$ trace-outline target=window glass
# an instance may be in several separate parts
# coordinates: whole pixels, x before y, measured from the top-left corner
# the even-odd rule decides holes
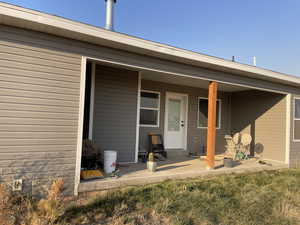
[[[208,118],[208,99],[203,99],[199,98],[198,107],[199,105],[198,112],[198,127],[203,128],[207,128]],[[221,101],[217,100],[217,104],[216,121],[216,127],[219,128],[220,128],[220,102]]]
[[[295,117],[296,119],[300,119],[300,99],[295,99]]]
[[[141,93],[141,107],[146,108],[156,108],[160,107],[158,106],[159,102],[159,95],[158,93],[142,92]]]
[[[140,124],[145,125],[151,125],[155,126],[158,125],[158,112],[157,110],[141,109],[140,110]]]
[[[159,119],[160,99],[160,94],[149,91],[141,91],[141,97],[140,116],[140,125],[151,126],[159,126]]]

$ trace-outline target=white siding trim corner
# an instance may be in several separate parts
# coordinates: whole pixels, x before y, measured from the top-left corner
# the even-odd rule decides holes
[[[290,154],[291,148],[290,150],[291,132],[291,99],[291,94],[288,94],[286,97],[286,148],[285,163],[289,165],[287,166],[290,166]]]
[[[138,75],[138,82],[137,99],[137,112],[136,129],[136,140],[135,157],[135,163],[139,162],[138,161],[139,144],[139,137],[140,121],[140,100],[141,96],[140,98],[141,86],[141,72],[139,72]]]
[[[94,114],[94,109],[95,91],[95,80],[96,68],[96,64],[94,61],[92,64],[92,68],[91,85],[90,102],[90,111],[89,128],[89,139],[92,140],[93,140],[93,132]]]
[[[78,190],[80,182],[81,163],[82,151],[82,145],[83,129],[84,113],[85,93],[86,73],[86,69],[87,59],[86,57],[82,57],[81,66],[81,73],[80,88],[80,92],[79,111],[78,126],[77,145],[76,161],[75,174],[74,194],[74,195],[78,195]]]

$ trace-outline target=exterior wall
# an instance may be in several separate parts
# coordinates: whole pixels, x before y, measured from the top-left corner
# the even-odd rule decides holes
[[[197,128],[198,99],[198,97],[207,97],[208,91],[203,89],[199,89],[191,87],[175,85],[164,83],[146,80],[142,80],[141,86],[143,91],[144,90],[156,91],[160,92],[160,124],[159,128],[145,127],[140,127],[140,142],[139,144],[140,148],[148,149],[148,134],[151,132],[157,133],[164,134],[165,101],[166,92],[172,92],[188,94],[188,111],[187,146],[187,152],[198,152],[203,151],[203,146],[206,146],[207,129],[203,129]],[[222,104],[221,115],[221,129],[217,129],[216,146],[216,152],[220,153],[224,152],[224,148],[225,142],[224,137],[226,134],[230,134],[230,113],[229,100],[230,94],[221,92],[218,92],[218,99],[221,99]]]
[[[253,141],[252,151],[260,145],[263,147],[263,158],[278,161],[285,162],[286,146],[286,96],[284,95],[258,91],[252,90],[254,91],[246,91],[234,93],[232,95],[232,129],[233,133],[242,132],[251,134]]]
[[[74,185],[78,124],[79,102],[80,86],[81,56],[60,51],[52,48],[46,48],[38,43],[43,41],[37,38],[21,36],[17,30],[6,30],[0,29],[0,152],[0,182],[9,182],[15,179],[23,179],[23,187],[26,192],[37,194],[40,189],[40,185],[46,184],[58,177],[63,177],[68,188],[67,192],[72,194]],[[49,40],[49,44],[56,45],[54,41]]]
[[[290,166],[293,167],[300,167],[300,141],[298,141],[294,140],[294,128],[295,124],[294,119],[294,98],[296,97],[300,97],[300,95],[292,95],[290,101],[291,108],[290,113],[290,118],[291,123],[290,130],[290,160]],[[298,126],[297,122],[296,125],[297,126]]]
[[[93,129],[93,139],[102,150],[114,150],[118,151],[118,162],[135,162],[136,129],[137,115],[138,77],[138,73],[136,72],[98,65],[96,66],[95,83],[94,124]]]

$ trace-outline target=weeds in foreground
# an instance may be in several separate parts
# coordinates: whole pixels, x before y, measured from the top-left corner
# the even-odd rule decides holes
[[[25,196],[17,192],[13,192],[4,184],[0,184],[0,224],[3,225],[50,225],[54,224],[56,219],[64,212],[63,198],[62,194],[63,188],[64,183],[62,179],[57,179],[59,180],[55,180],[48,191],[46,198],[38,200],[33,200],[31,197]]]
[[[1,217],[0,224],[11,225],[48,225],[52,224],[61,225],[98,225],[102,224],[113,225],[216,225],[300,225],[300,170],[286,170],[278,172],[265,172],[237,175],[227,175],[206,179],[199,179],[179,181],[169,181],[154,185],[128,188],[102,193],[93,197],[81,196],[76,200],[66,200],[62,199],[63,180],[54,182],[45,198],[35,202],[29,198],[12,196],[4,186],[0,186],[0,213]],[[16,213],[19,217],[12,217]]]
[[[155,224],[155,221],[161,219],[160,224],[189,225],[292,225],[300,224],[300,170],[287,170],[279,172],[262,172],[250,174],[236,175],[224,175],[209,179],[200,179],[180,181],[169,181],[158,184],[141,187],[128,188],[110,192],[103,196],[97,197],[88,203],[67,209],[61,221],[67,224],[84,224],[83,221],[87,224],[127,224],[133,225],[146,224]],[[95,215],[99,215],[101,219],[95,218]]]

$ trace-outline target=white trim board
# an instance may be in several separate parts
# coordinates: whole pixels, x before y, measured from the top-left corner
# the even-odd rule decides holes
[[[291,98],[291,94],[288,94],[286,97],[286,148],[285,163],[289,165],[290,165],[290,151],[291,131]]]
[[[82,57],[81,64],[81,72],[80,87],[80,91],[79,112],[78,122],[77,141],[76,161],[75,172],[75,176],[74,191],[74,195],[78,195],[78,187],[80,183],[81,162],[82,152],[82,142],[83,132],[84,112],[85,94],[86,74],[86,69],[87,59],[86,57]]]
[[[90,109],[89,126],[89,139],[92,140],[93,140],[93,133],[94,115],[94,110],[95,92],[95,83],[96,67],[96,63],[94,62],[92,62],[92,68],[91,81],[91,85],[90,102]]]
[[[135,157],[135,163],[139,162],[138,161],[139,144],[140,121],[140,105],[141,99],[140,95],[141,91],[141,72],[139,72],[138,75],[138,82],[137,99],[137,112],[136,129],[136,140]]]

